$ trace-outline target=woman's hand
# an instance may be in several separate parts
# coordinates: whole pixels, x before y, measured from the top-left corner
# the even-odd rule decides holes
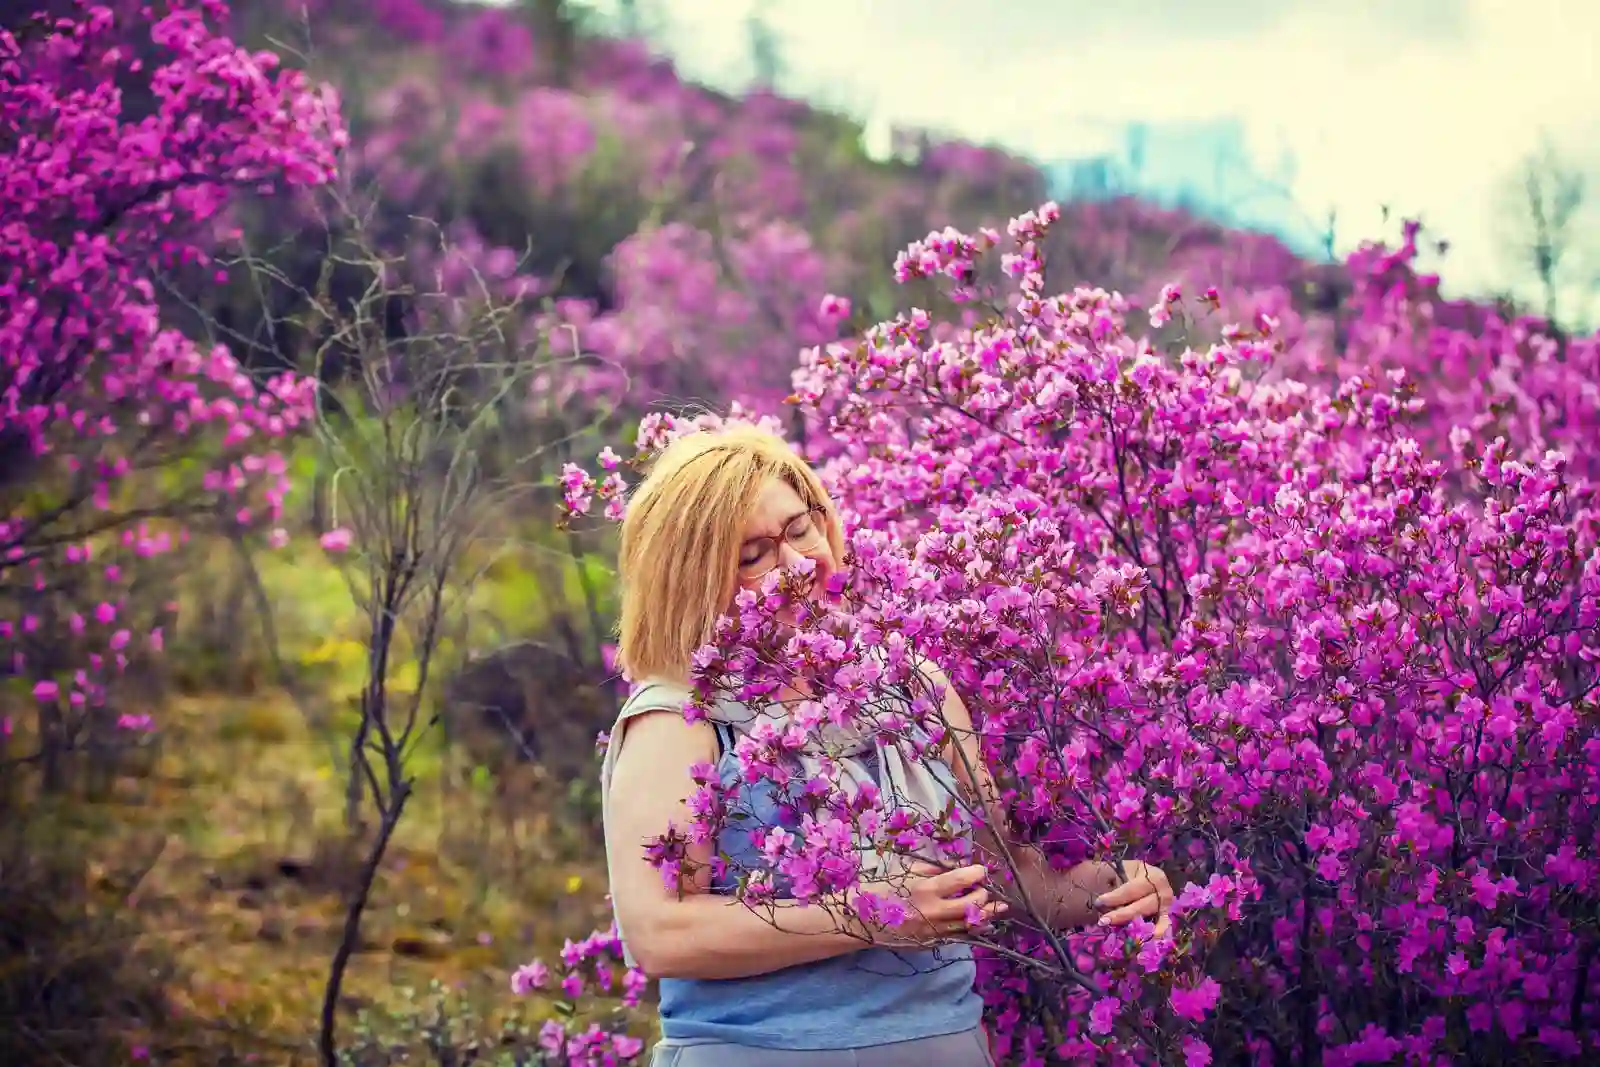
[[[1099,895],[1092,903],[1092,907],[1101,912],[1099,925],[1116,926],[1124,925],[1139,917],[1153,918],[1156,936],[1164,936],[1170,929],[1170,909],[1174,896],[1170,881],[1164,871],[1139,861],[1125,861],[1121,866],[1126,880],[1120,885]]]
[[[880,895],[898,897],[905,906],[905,921],[894,927],[877,926],[872,930],[874,943],[899,946],[921,945],[962,935],[993,920],[1008,909],[1004,901],[991,900],[989,890],[982,884],[988,876],[987,868],[979,864],[948,870],[923,861],[912,863],[905,877],[863,889]]]

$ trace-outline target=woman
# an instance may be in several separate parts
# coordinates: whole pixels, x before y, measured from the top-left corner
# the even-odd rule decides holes
[[[813,471],[779,438],[749,427],[687,434],[665,449],[631,497],[622,530],[619,663],[637,685],[612,730],[601,779],[613,905],[629,958],[659,982],[663,1039],[654,1052],[653,1067],[980,1067],[990,1064],[970,948],[950,941],[968,934],[968,917],[989,921],[1006,909],[980,865],[945,871],[919,862],[889,890],[903,897],[909,921],[891,929],[840,929],[842,908],[779,906],[756,913],[703,873],[687,894],[670,893],[644,855],[644,843],[692,820],[684,800],[692,793],[691,766],[714,763],[728,784],[738,780],[733,744],[763,712],[725,701],[704,720],[690,724],[682,713],[692,652],[706,642],[739,589],[754,587],[773,569],[812,560],[815,589],[822,589],[845,557],[839,513]],[[1012,847],[1031,911],[1058,928],[1147,917],[1164,926],[1172,890],[1157,868],[1125,862],[1126,883],[1109,864],[1089,863],[1057,873],[1033,849]],[[990,826],[1005,826],[966,708],[950,686],[944,686],[949,739],[941,760],[920,760],[881,748],[860,753],[866,773],[903,776],[897,787],[964,793],[963,802],[985,804]],[[724,831],[715,847],[747,870],[760,864],[747,832]],[[741,808],[775,810],[772,783],[742,787]],[[712,854],[707,846],[691,856],[702,867]]]

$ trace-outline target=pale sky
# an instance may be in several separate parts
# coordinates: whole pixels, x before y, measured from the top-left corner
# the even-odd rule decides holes
[[[1542,133],[1591,176],[1592,201],[1600,192],[1600,0],[926,0],[639,0],[663,18],[662,42],[686,75],[736,87],[750,75],[746,17],[758,3],[778,36],[787,73],[781,90],[843,108],[868,121],[869,133],[882,141],[890,124],[927,126],[1046,161],[1092,154],[1125,122],[1237,117],[1268,169],[1285,146],[1297,160],[1295,199],[1317,217],[1337,208],[1341,243],[1391,235],[1380,220],[1380,205],[1420,216],[1453,246],[1443,269],[1457,291],[1515,282],[1497,239],[1506,215],[1499,189],[1519,158],[1537,146]],[[1600,213],[1590,208],[1588,233]]]

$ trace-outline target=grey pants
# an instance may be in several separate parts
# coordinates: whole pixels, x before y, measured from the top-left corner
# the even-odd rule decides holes
[[[769,1050],[706,1039],[664,1040],[655,1047],[649,1067],[994,1067],[983,1032],[978,1028],[957,1034],[847,1050],[805,1051]]]

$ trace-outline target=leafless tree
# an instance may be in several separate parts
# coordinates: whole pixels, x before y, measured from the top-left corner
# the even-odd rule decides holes
[[[1570,287],[1593,283],[1597,278],[1582,278],[1583,258],[1588,249],[1579,243],[1579,220],[1585,206],[1586,177],[1545,138],[1539,147],[1523,159],[1507,179],[1502,195],[1506,203],[1502,240],[1520,268],[1530,272],[1539,288],[1542,314],[1553,326],[1562,324],[1562,313],[1573,314],[1577,309],[1563,306],[1563,295]]]
[[[380,253],[352,211],[331,239],[319,285],[298,295],[298,330],[318,340],[313,355],[321,390],[314,430],[319,464],[324,468],[330,530],[323,545],[338,554],[354,600],[366,621],[366,671],[348,747],[347,822],[360,848],[360,861],[348,888],[342,930],[327,976],[317,1044],[324,1067],[336,1067],[338,1010],[344,975],[359,942],[362,919],[390,843],[417,785],[412,757],[440,715],[435,696],[442,655],[459,628],[466,597],[509,539],[516,500],[538,488],[543,467],[537,460],[550,444],[528,429],[540,417],[535,382],[562,371],[529,323],[529,309],[475,272],[464,286],[443,276],[418,278],[417,263]],[[355,300],[335,299],[329,278],[363,271],[370,283]],[[291,283],[262,259],[249,264],[278,287]],[[448,241],[437,238],[440,262],[450,258]]]

